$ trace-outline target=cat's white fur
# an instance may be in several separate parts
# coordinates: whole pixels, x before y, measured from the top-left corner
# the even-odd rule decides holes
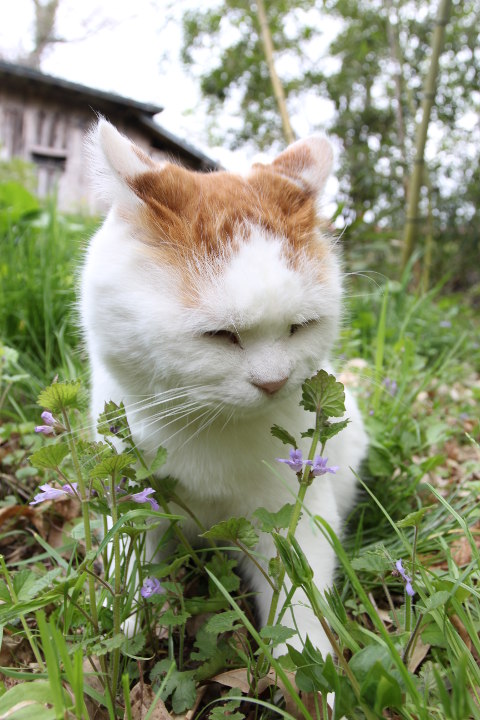
[[[100,121],[91,144],[96,170],[112,206],[107,218],[90,243],[82,274],[80,310],[92,371],[91,413],[96,418],[107,400],[124,401],[133,435],[150,461],[161,444],[167,448],[168,460],[161,472],[178,478],[178,492],[206,527],[232,516],[250,516],[260,505],[274,511],[292,500],[299,486],[294,472],[274,459],[287,456],[287,448],[269,432],[275,422],[297,436],[312,425],[313,416],[299,406],[301,382],[321,368],[328,368],[328,354],[336,337],[341,309],[341,272],[336,251],[327,253],[322,282],[312,270],[307,255],[291,268],[283,251],[283,240],[254,225],[245,225],[237,250],[213,269],[203,265],[197,281],[197,304],[186,303],[181,290],[180,270],[164,267],[146,253],[123,211],[141,203],[125,180],[151,168],[133,149],[130,142],[104,121]],[[347,391],[346,402],[350,425],[326,445],[329,465],[339,465],[338,473],[317,477],[307,493],[308,511],[324,517],[338,534],[344,519],[356,499],[354,474],[364,454],[367,440],[355,401]],[[296,535],[314,571],[316,585],[323,590],[332,583],[335,564],[334,552],[320,532],[314,528],[308,514],[304,512]],[[319,197],[331,167],[331,151],[325,139],[304,140],[317,159],[314,164],[304,168],[296,181],[315,187]],[[323,653],[331,651],[328,641],[301,591],[294,595],[295,619],[303,639],[306,634]],[[261,621],[266,620],[272,592],[261,573],[248,561],[243,568],[257,594]],[[241,345],[233,345],[223,338],[204,335],[223,328],[236,328]],[[274,554],[270,536],[262,535],[257,551],[267,559]],[[271,396],[257,386],[288,378],[283,388]],[[290,325],[320,318],[290,336]],[[141,397],[157,396],[159,405],[142,407]],[[186,519],[185,531],[193,538],[199,531]],[[300,442],[306,457],[309,439]],[[292,625],[289,612],[282,622]],[[188,402],[184,416],[180,406]]]

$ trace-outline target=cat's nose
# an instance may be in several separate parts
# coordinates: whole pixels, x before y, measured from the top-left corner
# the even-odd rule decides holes
[[[252,384],[269,395],[273,395],[284,386],[288,379],[288,376],[275,381],[259,382],[252,381]]]

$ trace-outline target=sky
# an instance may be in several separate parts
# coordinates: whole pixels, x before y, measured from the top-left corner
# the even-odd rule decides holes
[[[183,67],[179,56],[182,39],[180,16],[186,8],[198,8],[198,0],[75,0],[61,0],[57,18],[57,35],[69,41],[55,44],[42,61],[42,71],[81,84],[162,106],[165,110],[155,118],[158,123],[181,139],[185,139],[230,170],[245,172],[252,162],[270,162],[274,153],[259,153],[251,147],[235,152],[209,144],[207,132],[208,121],[206,107],[202,102],[198,84],[192,74]],[[34,8],[33,0],[0,0],[0,54],[4,59],[14,61],[32,49]],[[303,100],[298,112],[293,112],[292,123],[298,137],[304,137],[311,133],[311,129],[326,112],[325,101],[313,95]],[[327,199],[333,195],[337,186],[332,178],[327,188]],[[202,0],[202,8],[210,4],[216,4],[217,0]],[[225,123],[238,122],[238,118],[225,116]]]
[[[62,0],[58,11],[57,34],[69,41],[55,44],[42,61],[42,71],[81,84],[116,93],[137,100],[158,104],[165,109],[156,119],[165,128],[195,145],[230,169],[242,171],[247,169],[250,162],[269,159],[268,154],[252,154],[251,148],[246,154],[208,145],[206,110],[202,104],[197,82],[181,64],[179,54],[182,38],[179,16],[184,8],[199,6],[194,0],[83,0]],[[33,0],[0,0],[0,52],[4,59],[13,61],[29,52],[32,46],[33,18]],[[300,134],[308,134],[308,119],[300,129]],[[314,115],[316,110],[314,101],[309,111]],[[203,0],[202,5],[216,0]]]

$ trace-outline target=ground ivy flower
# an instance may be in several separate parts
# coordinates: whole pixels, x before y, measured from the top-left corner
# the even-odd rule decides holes
[[[66,495],[77,496],[78,494],[78,483],[72,483],[71,485],[67,484],[63,485],[62,488],[56,488],[52,487],[48,484],[45,484],[39,487],[41,492],[34,496],[34,500],[29,503],[31,505],[35,505],[41,502],[58,498]]]
[[[413,597],[415,593],[412,586],[412,578],[406,574],[402,564],[402,559],[395,561],[395,566],[398,573],[403,579],[405,582],[405,590],[409,596]]]
[[[327,467],[328,458],[323,458],[320,456],[316,456],[313,461],[307,460],[306,465],[311,465],[311,471],[314,477],[315,477],[329,473],[335,474],[339,468],[338,466]]]
[[[47,411],[42,412],[41,417],[45,424],[41,425],[35,427],[35,432],[40,433],[47,435],[53,434],[57,431],[61,432],[65,432],[66,428],[59,421],[55,419],[52,413],[46,410]]]
[[[40,425],[35,427],[34,429],[36,433],[41,433],[45,435],[54,434],[54,430],[53,426],[49,425]]]
[[[290,459],[277,458],[277,461],[283,463],[287,464],[293,471],[297,473],[302,471],[304,463],[301,449],[290,449]]]
[[[160,582],[157,578],[146,578],[142,587],[140,591],[142,597],[146,598],[150,597],[155,594],[163,594],[165,591]]]
[[[159,510],[159,505],[157,501],[152,497],[148,497],[154,492],[154,488],[147,488],[139,492],[134,494],[129,497],[124,499],[132,500],[137,503],[142,503],[149,502],[153,510]]]
[[[390,395],[394,396],[397,392],[398,386],[396,381],[391,379],[391,378],[386,377],[383,384],[389,393]]]

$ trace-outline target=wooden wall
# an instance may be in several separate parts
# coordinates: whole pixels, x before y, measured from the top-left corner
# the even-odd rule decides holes
[[[101,203],[92,190],[88,175],[87,159],[84,150],[85,133],[95,120],[95,113],[87,107],[58,101],[33,91],[28,93],[2,89],[0,85],[0,158],[6,160],[17,157],[34,164],[36,169],[38,195],[42,198],[56,191],[60,210],[98,212],[103,209]],[[135,126],[122,118],[110,115],[109,119],[122,131],[154,158],[164,158],[163,153],[151,147],[149,138],[137,130]]]

